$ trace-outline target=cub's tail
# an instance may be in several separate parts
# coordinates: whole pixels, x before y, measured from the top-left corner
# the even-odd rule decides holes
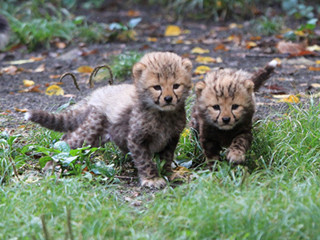
[[[277,65],[278,64],[276,60],[272,60],[272,61],[268,63],[265,67],[260,69],[255,73],[254,73],[252,77],[252,81],[254,82],[254,90],[255,92],[258,91],[258,90],[270,76],[272,72],[273,72]]]
[[[52,130],[63,132],[73,131],[74,130],[86,119],[89,114],[91,110],[91,108],[85,107],[87,108],[83,108],[71,110],[64,112],[56,114],[55,114],[40,110],[34,110],[30,111],[25,114],[25,119],[39,124],[42,126]]]
[[[0,49],[4,48],[8,42],[9,38],[9,25],[6,19],[1,15],[0,16]]]

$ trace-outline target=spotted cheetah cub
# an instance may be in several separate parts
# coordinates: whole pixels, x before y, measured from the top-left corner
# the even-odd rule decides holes
[[[245,162],[245,153],[250,148],[252,140],[252,120],[255,109],[255,102],[254,91],[257,91],[261,85],[266,81],[278,63],[274,60],[254,74],[249,73],[241,70],[227,69],[221,69],[209,72],[206,76],[204,81],[198,82],[195,87],[197,98],[193,109],[191,126],[198,132],[200,142],[206,156],[206,160],[209,165],[220,158],[220,152],[223,147],[228,147],[226,158],[230,163],[239,164]]]
[[[155,153],[159,155],[160,159],[166,161],[164,166],[168,174],[172,173],[171,165],[180,134],[185,125],[186,118],[185,109],[185,102],[192,84],[191,79],[192,64],[190,60],[182,58],[176,54],[168,52],[153,52],[145,55],[133,68],[134,84],[125,84],[102,87],[93,92],[88,98],[76,105],[74,109],[58,114],[53,114],[42,111],[32,111],[27,113],[25,118],[53,130],[67,132],[62,138],[73,148],[80,147],[84,144],[98,146],[110,140],[115,142],[124,153],[130,152],[138,172],[139,178],[142,186],[161,188],[167,183],[159,176],[156,165],[152,160]]]

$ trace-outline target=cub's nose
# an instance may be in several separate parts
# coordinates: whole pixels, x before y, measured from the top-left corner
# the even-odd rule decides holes
[[[225,123],[226,124],[230,122],[230,117],[223,117],[222,119],[224,124]]]
[[[166,102],[167,103],[171,103],[173,98],[171,96],[168,96],[164,97],[164,99]]]

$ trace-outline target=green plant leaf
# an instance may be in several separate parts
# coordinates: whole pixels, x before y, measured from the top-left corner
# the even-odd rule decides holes
[[[63,141],[59,141],[54,144],[54,148],[62,152],[65,152],[69,153],[71,149],[70,150],[70,146],[65,142]]]
[[[141,22],[142,18],[135,18],[131,19],[128,23],[128,27],[132,29],[134,28]]]

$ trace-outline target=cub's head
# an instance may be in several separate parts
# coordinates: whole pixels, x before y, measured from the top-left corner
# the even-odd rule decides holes
[[[135,84],[138,94],[140,100],[149,107],[164,111],[170,111],[175,110],[178,105],[183,105],[185,100],[189,93],[192,84],[191,79],[192,62],[188,59],[183,59],[175,53],[167,52],[154,52],[146,54],[138,63],[136,63],[133,68],[133,75]]]
[[[207,121],[221,130],[229,130],[234,128],[239,123],[252,117],[255,105],[254,100],[254,95],[253,91],[254,87],[254,83],[250,80],[251,74],[240,70],[224,69],[218,69],[220,70],[213,71],[207,74],[204,81],[198,82],[195,87],[197,96],[197,105],[205,114],[206,121]]]

